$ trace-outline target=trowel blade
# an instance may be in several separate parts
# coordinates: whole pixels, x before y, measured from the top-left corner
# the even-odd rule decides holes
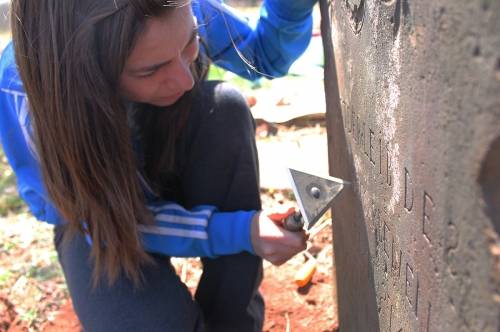
[[[348,182],[340,179],[328,176],[321,176],[315,175],[294,169],[288,167],[288,171],[292,188],[304,220],[306,229],[311,229],[314,225],[328,209],[337,195],[341,192],[344,187]]]

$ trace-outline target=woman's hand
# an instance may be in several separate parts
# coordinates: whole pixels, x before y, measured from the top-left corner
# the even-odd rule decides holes
[[[251,236],[252,244],[257,255],[277,266],[281,265],[298,253],[306,249],[306,243],[307,237],[304,231],[296,232],[292,232],[288,231],[281,226],[272,221],[265,213],[257,212],[252,220],[251,231]]]

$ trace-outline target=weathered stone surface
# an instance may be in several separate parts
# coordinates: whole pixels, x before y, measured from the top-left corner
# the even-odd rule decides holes
[[[334,237],[337,272],[341,331],[500,331],[500,2],[492,0],[337,0],[330,3],[333,41],[338,83],[337,91],[332,54],[325,60],[331,175],[354,182],[352,188],[345,191],[334,205]]]
[[[10,15],[9,11],[10,7],[10,0],[0,0],[0,33],[2,33],[10,31]]]

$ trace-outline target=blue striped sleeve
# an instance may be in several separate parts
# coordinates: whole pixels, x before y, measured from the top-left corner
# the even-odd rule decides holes
[[[254,253],[250,236],[250,226],[255,211],[219,212],[212,206],[198,206],[188,211],[176,203],[168,203],[160,205],[150,205],[149,209],[154,214],[155,225],[141,225],[139,229],[142,235],[145,251],[178,257],[216,257],[222,255],[236,254],[244,251]]]

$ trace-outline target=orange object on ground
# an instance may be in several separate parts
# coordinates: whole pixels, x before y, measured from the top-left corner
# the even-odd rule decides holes
[[[245,98],[246,96],[246,101],[248,106],[251,107],[255,106],[257,103],[257,98],[253,95],[246,95]]]
[[[303,287],[309,283],[313,276],[316,270],[317,264],[316,260],[313,258],[309,258],[301,267],[296,273],[294,279],[295,283],[300,287]]]

